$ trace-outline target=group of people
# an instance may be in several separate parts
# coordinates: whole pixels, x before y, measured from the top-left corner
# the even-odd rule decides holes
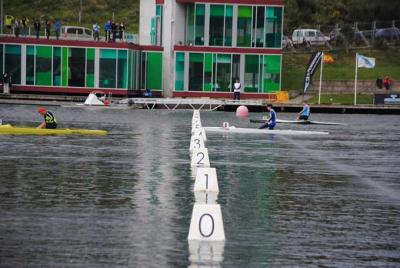
[[[392,86],[393,81],[389,76],[385,76],[385,78],[384,79],[378,78],[376,81],[376,85],[378,89],[382,89],[383,87],[387,90],[390,90],[391,88],[391,84]]]
[[[123,40],[124,36],[125,29],[125,25],[123,22],[119,23],[114,23],[116,22],[108,20],[105,24],[105,40],[111,42],[115,42],[117,38],[118,39]],[[97,23],[93,25],[93,35],[95,40],[99,40],[100,32],[100,27]]]
[[[38,19],[35,19],[33,23],[33,27],[37,40],[40,36],[40,32],[43,26],[46,38],[49,39],[52,31],[52,26],[56,39],[58,40],[60,36],[61,26],[60,22],[57,18],[52,21],[50,19],[46,19],[43,23]],[[15,37],[19,37],[20,35],[25,36],[29,34],[29,20],[27,17],[23,16],[20,20],[11,16],[6,16],[6,27],[9,35],[14,33]]]

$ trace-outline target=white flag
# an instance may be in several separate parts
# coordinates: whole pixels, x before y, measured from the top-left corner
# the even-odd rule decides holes
[[[375,58],[367,57],[361,55],[357,55],[357,64],[358,68],[370,68],[370,69],[375,67],[376,60]]]

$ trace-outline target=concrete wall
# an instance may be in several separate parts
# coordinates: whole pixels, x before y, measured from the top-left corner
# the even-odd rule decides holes
[[[150,45],[151,43],[151,38],[150,34],[151,30],[151,18],[156,16],[156,9],[155,0],[141,0],[140,3],[140,14],[139,35],[139,44],[142,45]]]
[[[322,93],[354,93],[354,81],[322,81]],[[373,93],[379,92],[385,90],[378,90],[376,87],[375,81],[358,81],[358,92]],[[319,89],[319,81],[314,81],[312,87],[309,91],[313,92],[317,92]],[[395,91],[400,91],[400,83],[393,83],[392,87],[391,89]]]

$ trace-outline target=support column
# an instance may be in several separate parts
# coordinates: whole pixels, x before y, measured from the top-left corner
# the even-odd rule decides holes
[[[204,34],[204,46],[209,46],[209,42],[210,24],[210,4],[205,4],[205,17]]]
[[[94,66],[94,88],[99,88],[99,81],[100,63],[100,59],[99,61],[100,55],[100,50],[99,48],[95,48]]]
[[[23,85],[26,85],[26,56],[27,52],[26,45],[24,44],[22,45],[21,46],[21,81],[20,79],[21,83],[19,84]]]
[[[242,92],[244,92],[245,84],[245,54],[241,54],[240,57],[240,81],[242,85]]]
[[[238,13],[238,7],[239,6],[235,5],[233,7],[233,13],[232,30],[232,45],[233,47],[237,47],[237,31]]]

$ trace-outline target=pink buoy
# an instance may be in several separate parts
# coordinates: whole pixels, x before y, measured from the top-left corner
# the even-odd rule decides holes
[[[236,111],[236,116],[239,117],[245,118],[249,116],[249,111],[247,107],[245,106],[239,106]]]

